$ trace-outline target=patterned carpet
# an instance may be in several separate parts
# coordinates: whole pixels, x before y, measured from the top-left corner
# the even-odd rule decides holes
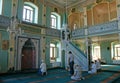
[[[83,76],[85,77],[85,80],[78,80],[80,81],[71,80],[70,77],[69,72],[61,68],[52,69],[48,70],[48,75],[46,76],[41,76],[37,74],[39,73],[35,72],[31,72],[23,73],[25,72],[20,73],[12,74],[1,75],[0,78],[0,83],[120,83],[120,66],[118,65],[102,65],[102,71],[97,73],[97,74],[92,75],[87,73],[88,72],[83,72]]]

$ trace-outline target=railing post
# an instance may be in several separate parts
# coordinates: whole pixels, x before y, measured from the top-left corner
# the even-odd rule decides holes
[[[86,47],[86,51],[88,63],[88,70],[90,70],[91,64],[91,60],[92,56],[91,53],[92,55],[91,50],[91,42],[92,42],[90,38],[88,36],[88,29],[86,27],[85,31],[86,39],[85,37]]]

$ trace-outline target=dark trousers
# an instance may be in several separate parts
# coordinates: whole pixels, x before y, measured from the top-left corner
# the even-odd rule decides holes
[[[70,69],[70,74],[73,75],[74,73],[74,61],[73,61],[69,63]]]
[[[41,69],[39,69],[38,74],[41,75],[42,75]],[[47,75],[47,72],[44,72],[43,75]]]

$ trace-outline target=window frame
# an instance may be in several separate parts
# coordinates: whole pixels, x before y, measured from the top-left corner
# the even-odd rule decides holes
[[[50,44],[50,62],[55,62],[57,57],[57,49],[58,49],[56,45],[57,44],[51,43]]]
[[[119,55],[120,51],[120,44],[117,44],[114,46],[115,50],[115,54],[114,59],[116,60],[120,60],[120,53]]]
[[[26,21],[26,22],[31,22],[32,24],[34,18],[33,17],[34,17],[34,8],[28,5],[24,5],[24,8],[23,8],[23,21]],[[27,12],[29,12],[29,16],[27,15]],[[25,7],[28,7],[28,9],[26,8]],[[29,19],[26,18],[29,17]],[[31,13],[33,14],[31,15]],[[24,12],[24,11],[26,11]],[[24,14],[25,13],[25,14]],[[25,17],[25,18],[24,18]]]
[[[0,15],[2,15],[2,6],[3,0],[0,0]]]
[[[61,17],[58,13],[54,12],[51,12],[50,19],[51,23],[50,21],[50,27],[55,29],[59,29],[60,31],[61,27]],[[56,21],[55,26],[52,26],[52,21],[51,16],[53,15],[56,19]]]
[[[23,9],[24,12],[24,6],[27,6],[33,9],[33,13],[32,20],[30,23],[36,23],[37,25],[38,21],[38,7],[34,4],[30,2],[24,2]],[[25,21],[27,22],[28,22],[30,21]],[[23,17],[21,18],[23,19]],[[26,20],[24,20],[22,20],[24,21]]]
[[[52,28],[56,29],[57,27],[57,16],[53,14],[51,14],[51,28]]]
[[[100,51],[100,45],[97,45],[93,46],[93,51],[92,56],[93,54],[92,59],[92,60],[96,60],[101,59],[101,51],[100,53],[101,49]]]

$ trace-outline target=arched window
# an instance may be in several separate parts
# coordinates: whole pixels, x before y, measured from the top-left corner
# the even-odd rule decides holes
[[[61,25],[61,22],[60,15],[54,12],[52,12],[51,15],[51,28],[58,29],[60,29]]]
[[[2,13],[2,0],[0,0],[0,16]]]
[[[38,23],[38,7],[33,4],[29,2],[25,2],[24,4],[23,11],[23,21],[34,23]]]

